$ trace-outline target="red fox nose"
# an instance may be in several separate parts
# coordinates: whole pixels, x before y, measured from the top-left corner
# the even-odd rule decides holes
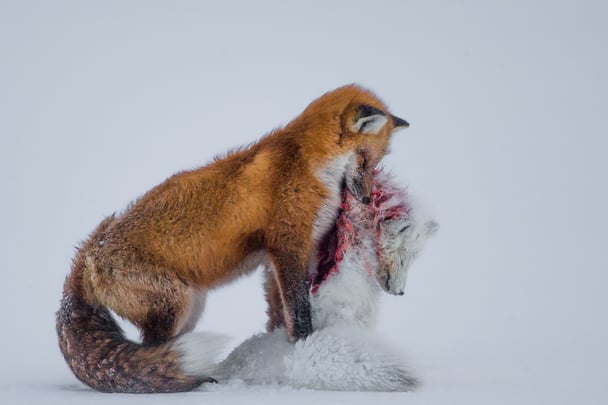
[[[404,291],[402,290],[398,292],[398,295],[403,296],[404,295]]]

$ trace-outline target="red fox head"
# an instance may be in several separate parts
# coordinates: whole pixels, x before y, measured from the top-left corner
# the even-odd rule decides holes
[[[345,184],[349,191],[360,201],[364,203],[369,203],[371,197],[373,172],[384,155],[388,152],[390,138],[395,130],[408,127],[408,123],[403,119],[390,114],[384,103],[370,92],[354,85],[348,85],[327,93],[309,105],[301,116],[302,122],[313,122],[315,141],[318,146],[321,137],[326,148],[331,149],[333,156],[348,154],[351,156],[347,165],[345,179]]]
[[[349,173],[346,177],[346,185],[350,192],[366,205],[370,201],[372,189],[372,178],[374,170],[382,158],[388,151],[390,137],[395,130],[410,126],[406,121],[387,112],[383,105],[376,104],[381,108],[365,103],[353,103],[347,108],[342,120],[342,137],[345,144],[353,144],[356,153],[354,163],[349,169]]]

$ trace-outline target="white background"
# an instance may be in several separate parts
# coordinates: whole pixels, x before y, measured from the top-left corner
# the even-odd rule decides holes
[[[608,8],[604,1],[240,1],[39,1],[0,1],[0,307],[3,315],[0,336],[0,403],[110,403],[333,403],[482,404],[608,403],[608,337],[607,172]],[[74,248],[100,221],[175,172],[200,166],[232,147],[247,144],[296,116],[308,103],[326,91],[353,81],[372,89],[412,127],[395,135],[386,165],[426,203],[443,227],[412,269],[405,297],[383,297],[378,333],[400,345],[425,385],[417,393],[377,394],[269,390],[145,396],[99,394],[84,388],[69,371],[57,347],[53,320]],[[259,274],[212,293],[199,329],[226,333],[234,337],[233,345],[263,328],[265,317]]]

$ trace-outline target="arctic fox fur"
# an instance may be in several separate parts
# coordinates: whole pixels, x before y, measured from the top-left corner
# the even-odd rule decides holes
[[[307,339],[290,344],[284,326],[265,333],[255,335],[238,346],[218,367],[213,374],[220,383],[231,385],[241,383],[286,385],[297,388],[333,390],[388,391],[408,391],[416,387],[416,380],[411,374],[398,351],[386,344],[373,330],[379,292],[383,290],[402,296],[408,270],[414,258],[422,249],[427,238],[436,232],[438,226],[436,222],[417,217],[418,211],[411,203],[404,190],[395,187],[387,175],[377,172],[374,180],[372,202],[369,206],[363,205],[347,194],[337,229],[343,240],[338,242],[337,258],[334,267],[317,286],[314,282],[310,293],[311,311],[314,332]],[[208,389],[223,389],[221,384]],[[342,232],[350,228],[351,232]]]

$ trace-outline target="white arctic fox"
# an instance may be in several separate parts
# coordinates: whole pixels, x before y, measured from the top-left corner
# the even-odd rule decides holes
[[[401,359],[398,351],[390,348],[374,333],[373,328],[379,292],[383,290],[392,294],[403,295],[407,273],[411,262],[422,249],[427,238],[437,231],[438,225],[435,221],[418,218],[419,214],[404,190],[395,186],[389,176],[378,170],[375,176],[371,205],[361,204],[347,192],[344,198],[343,209],[332,235],[321,248],[317,273],[311,275],[310,299],[314,332],[306,339],[290,344],[284,327],[256,335],[242,343],[222,362],[212,374],[219,381],[218,390],[224,384],[270,384],[312,389],[380,391],[407,391],[415,388],[416,382]]]

